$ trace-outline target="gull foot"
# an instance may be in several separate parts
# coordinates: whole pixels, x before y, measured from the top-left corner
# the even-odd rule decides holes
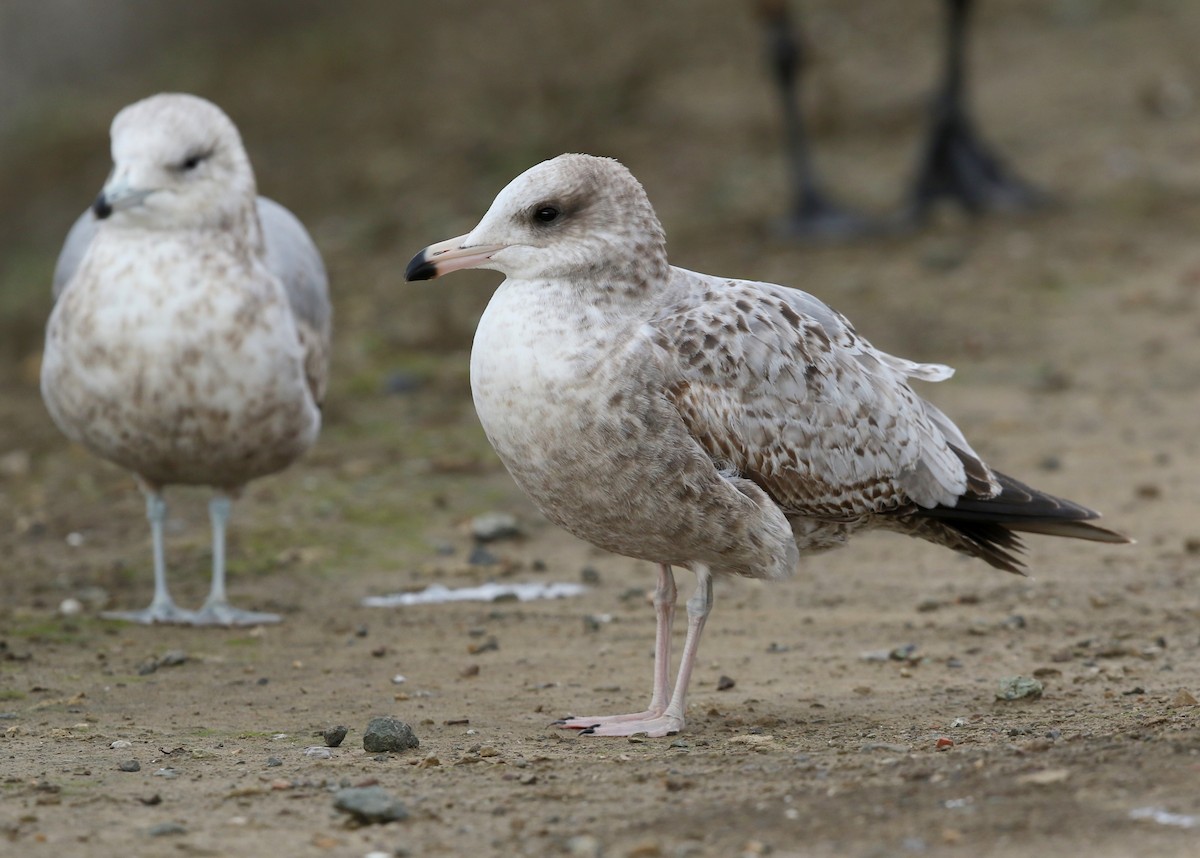
[[[193,625],[202,626],[214,626],[241,627],[277,623],[281,621],[281,617],[277,614],[242,610],[233,607],[225,602],[206,602],[204,606],[192,616],[189,622]]]
[[[644,734],[652,738],[662,737],[680,732],[685,724],[683,718],[659,712],[647,711],[640,713],[612,716],[574,717],[556,721],[553,725],[568,729],[578,729],[581,735],[606,736],[620,737]]]
[[[186,625],[193,624],[195,616],[194,612],[180,608],[171,601],[155,602],[146,608],[138,611],[105,611],[100,614],[101,618],[148,625],[157,623]]]

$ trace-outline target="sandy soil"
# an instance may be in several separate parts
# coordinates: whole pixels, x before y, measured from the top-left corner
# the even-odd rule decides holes
[[[770,238],[770,219],[787,206],[773,110],[751,17],[716,1],[703,4],[559,4],[513,12],[461,1],[422,11],[379,3],[285,27],[254,44],[194,45],[50,93],[0,155],[0,211],[0,732],[0,855],[662,855],[1195,855],[1200,849],[1200,591],[1200,437],[1197,433],[1200,229],[1200,9],[1190,3],[984,3],[974,58],[982,124],[1026,176],[1056,194],[1060,205],[1038,216],[968,221],[949,212],[923,233],[871,243],[809,248]],[[600,553],[553,528],[522,497],[489,450],[471,411],[466,372],[470,328],[497,279],[485,273],[410,287],[400,283],[404,262],[421,246],[468,229],[507,178],[539,159],[571,148],[622,157],[643,180],[664,221],[677,265],[799,285],[844,310],[877,345],[910,358],[954,363],[958,376],[926,390],[996,467],[1105,511],[1106,522],[1138,537],[1132,548],[1030,538],[1031,578],[1008,576],[935,547],[885,534],[807,561],[788,584],[718,581],[684,733],[673,740],[594,740],[550,727],[561,714],[639,709],[649,691],[653,626],[650,565]],[[96,619],[97,604],[138,607],[150,597],[148,530],[131,480],[60,439],[41,406],[34,380],[56,244],[106,173],[106,124],[118,107],[155,89],[186,88],[215,98],[242,127],[264,191],[299,211],[326,252],[338,299],[337,368],[321,444],[300,466],[252,486],[235,509],[230,551],[233,600],[284,614],[283,624],[249,631],[130,627]],[[933,69],[936,4],[831,3],[806,3],[816,55],[811,105],[829,184],[863,208],[881,212],[898,199],[920,135],[922,95]],[[364,595],[491,580],[581,581],[590,589],[569,601],[361,608]],[[207,588],[208,531],[202,492],[173,493],[168,555],[176,597],[197,605]],[[338,786],[380,784],[408,806],[405,822],[353,829],[332,805]],[[472,565],[468,520],[491,509],[517,514],[525,535],[489,546],[495,565]],[[421,748],[380,759],[362,750],[362,731],[373,715],[395,715],[415,727]],[[1002,679],[1036,675],[1045,691],[1037,700],[997,701]],[[329,759],[304,754],[335,723],[351,730]],[[81,615],[59,614],[66,598],[83,602]]]

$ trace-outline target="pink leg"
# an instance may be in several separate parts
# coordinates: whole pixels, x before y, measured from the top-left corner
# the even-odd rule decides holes
[[[669,565],[661,564],[654,594],[654,604],[656,616],[656,640],[652,697],[647,709],[643,712],[626,715],[574,717],[555,722],[556,726],[587,731],[602,724],[641,721],[659,716],[665,711],[668,701],[668,687],[671,658],[671,635],[677,598],[677,591],[673,573]]]
[[[584,734],[599,736],[628,736],[644,732],[648,737],[659,737],[677,733],[683,728],[685,721],[686,693],[695,661],[701,635],[713,603],[711,574],[706,566],[695,564],[694,570],[698,580],[697,590],[687,604],[689,622],[688,630],[674,691],[667,709],[659,713],[647,713],[650,717],[616,721],[608,720],[597,722],[583,730]]]

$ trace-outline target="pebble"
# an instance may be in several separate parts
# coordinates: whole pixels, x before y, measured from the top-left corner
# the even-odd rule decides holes
[[[172,836],[186,834],[186,829],[183,825],[173,822],[167,822],[155,825],[147,830],[148,836],[153,837]]]
[[[596,585],[600,583],[601,577],[599,571],[593,567],[589,566],[585,566],[581,571],[581,581],[586,584]]]
[[[72,617],[77,616],[83,612],[83,604],[77,599],[73,597],[68,597],[61,602],[58,610],[60,615],[64,617]]]
[[[30,453],[22,449],[17,449],[0,456],[0,476],[11,477],[24,477],[31,471],[32,459]]]
[[[1180,689],[1178,693],[1170,700],[1169,706],[1173,708],[1180,708],[1193,706],[1197,705],[1197,700],[1190,692],[1185,689]]]
[[[497,557],[482,545],[476,545],[469,556],[467,561],[469,565],[484,566],[494,565],[498,563]]]
[[[278,767],[283,765],[282,760],[278,758],[273,756],[269,756],[266,761],[266,767]]]
[[[390,717],[378,717],[371,720],[363,736],[363,748],[369,752],[396,752],[418,747],[419,741],[410,726],[404,722]]]
[[[569,838],[565,843],[568,854],[577,858],[597,858],[602,854],[601,845],[598,839],[591,835],[576,835]]]
[[[734,688],[737,682],[732,678],[726,675],[721,675],[717,682],[716,691],[726,691]]]
[[[408,817],[408,811],[401,802],[381,787],[372,786],[363,788],[344,788],[335,793],[334,806],[336,810],[350,815],[361,824],[379,824],[402,820]]]
[[[516,517],[512,514],[500,512],[490,512],[474,517],[471,522],[471,532],[473,537],[480,542],[489,542],[514,538],[521,535],[521,530]]]
[[[153,773],[153,776],[162,777],[166,779],[173,779],[178,777],[178,772],[170,767],[164,767],[157,770]]]
[[[120,749],[132,747],[132,742],[128,740],[122,740],[113,741],[110,745],[110,749]]]
[[[331,748],[335,748],[341,745],[348,732],[348,727],[339,725],[325,730],[322,735],[326,746]]]
[[[141,770],[141,764],[135,759],[131,759],[129,760],[123,761],[118,764],[118,770],[125,772],[137,772]]]
[[[320,746],[309,746],[303,752],[305,757],[320,759],[331,759],[333,755],[328,747]]]
[[[996,695],[996,700],[1012,701],[1024,699],[1037,699],[1042,696],[1044,689],[1043,683],[1033,677],[1013,676],[1001,679]]]

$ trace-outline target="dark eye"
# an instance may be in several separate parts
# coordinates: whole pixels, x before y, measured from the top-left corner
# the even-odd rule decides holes
[[[534,212],[534,219],[543,223],[549,223],[553,222],[559,218],[561,214],[561,210],[552,205],[544,205],[538,207]]]
[[[194,169],[203,161],[210,156],[211,152],[203,152],[199,153],[194,153],[185,158],[178,166],[181,171],[190,171]]]

